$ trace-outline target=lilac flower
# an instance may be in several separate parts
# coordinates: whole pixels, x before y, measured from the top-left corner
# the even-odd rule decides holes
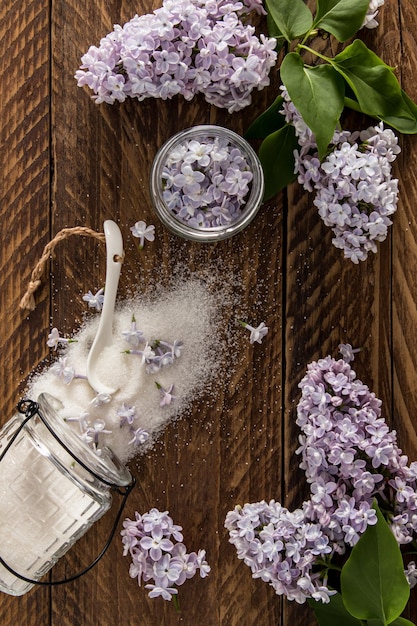
[[[104,404],[108,404],[111,400],[111,395],[110,395],[106,393],[98,393],[93,399],[90,403],[93,407],[97,408],[103,405]]]
[[[55,350],[57,350],[59,344],[61,343],[66,344],[76,342],[77,340],[72,339],[68,339],[60,336],[59,332],[57,328],[53,328],[48,336],[47,345]]]
[[[148,595],[152,598],[161,596],[165,600],[170,601],[173,595],[178,594],[178,589],[170,587],[164,587],[158,586],[151,584],[146,584],[145,588],[150,590]]]
[[[106,425],[105,421],[101,419],[98,419],[93,422],[93,425],[88,427],[84,434],[82,435],[82,439],[87,443],[92,443],[96,449],[99,442],[100,435],[111,434],[110,430],[106,429]]]
[[[142,220],[135,223],[130,229],[134,237],[139,238],[139,249],[143,249],[145,240],[152,242],[155,238],[155,225],[148,225]]]
[[[136,320],[134,316],[132,316],[131,326],[129,330],[125,331],[122,331],[122,335],[126,341],[130,344],[135,348],[139,346],[143,339],[143,332],[137,328]]]
[[[82,65],[75,75],[79,86],[88,86],[94,93],[93,97],[96,103],[123,101],[127,97],[135,97],[141,100],[149,97],[166,99],[180,94],[188,101],[201,92],[210,104],[225,108],[230,112],[237,111],[250,104],[252,91],[261,89],[269,84],[268,73],[276,61],[275,39],[256,36],[254,27],[247,23],[247,14],[254,11],[265,15],[261,0],[247,0],[243,2],[236,0],[164,0],[162,7],[147,15],[135,16],[122,27],[116,25],[114,31],[101,40],[99,47],[91,46],[82,59]]]
[[[172,393],[174,386],[172,383],[168,388],[169,389],[164,389],[156,380],[155,383],[159,391],[160,391],[161,397],[160,405],[161,407],[170,405],[172,401],[176,399],[176,395],[175,397]]]
[[[248,163],[241,150],[229,140],[207,134],[205,138],[186,140],[179,146],[174,147],[168,155],[162,171],[164,201],[169,209],[177,218],[195,227],[201,226],[209,228],[231,223],[239,217],[245,204],[253,176]]]
[[[129,441],[129,445],[141,445],[147,441],[149,441],[148,440],[150,436],[148,432],[144,429],[140,427],[135,430],[136,429],[131,429],[132,435],[133,433],[133,438]]]
[[[348,557],[351,549],[368,527],[377,523],[377,515],[372,503],[376,500],[382,503],[385,516],[398,543],[406,544],[415,539],[417,532],[417,468],[415,463],[408,466],[408,459],[397,446],[395,432],[389,430],[381,415],[381,402],[356,376],[350,365],[343,360],[334,360],[330,356],[308,365],[307,372],[300,383],[301,397],[297,407],[297,424],[301,430],[297,452],[301,457],[300,468],[304,470],[311,495],[297,511],[291,512],[275,501],[238,506],[227,514],[225,525],[239,557],[250,567],[254,578],[259,578],[272,585],[276,592],[298,602],[305,602],[309,597],[327,603],[333,592],[328,589],[326,581],[327,568],[332,566],[332,557]],[[417,578],[414,563],[405,573],[412,586]]]
[[[298,181],[306,190],[315,192],[314,204],[325,225],[331,228],[334,235],[332,242],[334,246],[343,250],[345,257],[356,263],[365,260],[370,252],[376,253],[377,249],[376,243],[386,240],[389,227],[392,223],[391,217],[396,210],[398,198],[398,181],[391,176],[391,165],[400,151],[397,138],[391,129],[384,129],[383,123],[360,132],[352,132],[336,130],[329,147],[329,152],[322,163],[318,163],[318,153],[314,135],[305,123],[291,101],[286,89],[281,87],[284,100],[281,112],[285,117],[286,121],[294,126],[300,149],[295,151],[295,171],[298,175]]]
[[[180,526],[174,524],[167,511],[161,512],[155,508],[142,515],[135,513],[135,520],[126,519],[123,523],[122,540],[125,555],[129,554],[132,560],[129,573],[131,577],[136,578],[140,587],[142,581],[153,581],[144,586],[149,592],[150,597],[161,597],[168,601],[179,592],[177,588],[199,571],[202,578],[208,575],[210,568],[206,560],[204,550],[188,553],[184,544]]]
[[[353,349],[350,343],[346,344],[339,344],[338,349],[339,347],[339,351],[342,356],[343,360],[348,363],[354,360],[354,354],[360,352],[361,348],[357,348]]]
[[[96,311],[101,311],[103,306],[104,298],[104,290],[105,289],[101,288],[94,294],[90,291],[83,296],[83,300],[87,302],[89,307],[98,310]]]
[[[131,425],[133,424],[133,422],[137,415],[135,406],[126,406],[124,402],[121,407],[117,410],[116,414],[120,419],[120,425],[121,427],[126,424]]]
[[[62,379],[65,384],[69,384],[76,378],[81,378],[85,379],[86,377],[81,375],[77,375],[73,366],[70,365],[67,357],[62,357],[56,362],[51,366],[50,371],[55,374],[58,378]]]
[[[268,333],[268,329],[263,322],[256,328],[245,322],[241,321],[240,320],[240,324],[245,328],[250,331],[250,343],[252,344],[256,342],[261,343],[263,338]]]

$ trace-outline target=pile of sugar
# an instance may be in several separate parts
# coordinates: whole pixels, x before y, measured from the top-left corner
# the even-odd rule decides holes
[[[112,432],[100,435],[99,444],[109,446],[123,463],[146,450],[168,422],[186,412],[198,397],[215,388],[215,382],[221,374],[231,339],[228,324],[231,310],[236,312],[236,292],[231,282],[213,286],[207,278],[195,277],[179,278],[174,285],[166,289],[159,286],[154,296],[138,296],[125,301],[117,307],[114,315],[113,344],[102,352],[97,371],[100,382],[117,390],[108,402],[95,406],[96,393],[85,379],[75,377],[68,385],[49,366],[31,378],[27,392],[28,397],[36,400],[41,393],[47,393],[58,399],[63,405],[58,414],[81,433],[81,429],[77,419],[86,411],[89,425],[99,418],[105,422],[105,429]],[[131,328],[132,316],[150,344],[157,339],[172,343],[176,340],[183,342],[181,356],[171,365],[163,366],[157,373],[147,374],[140,355],[125,353],[130,347],[121,333]],[[66,359],[66,365],[74,368],[76,375],[85,375],[87,357],[99,323],[99,313],[89,318],[73,336],[76,341],[58,349],[57,357]],[[151,437],[143,445],[131,444],[133,430],[126,425],[121,427],[117,411],[123,406],[136,408],[136,416],[131,428],[143,428]],[[173,383],[174,400],[168,405],[160,406],[161,394],[156,382],[167,390]]]

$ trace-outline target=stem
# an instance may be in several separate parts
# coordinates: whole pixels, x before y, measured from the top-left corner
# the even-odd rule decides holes
[[[303,49],[311,53],[329,63],[331,63],[332,59],[324,55],[323,55],[315,50],[301,43],[296,47],[299,49]]]

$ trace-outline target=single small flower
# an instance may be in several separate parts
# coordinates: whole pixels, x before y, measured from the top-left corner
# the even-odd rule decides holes
[[[70,384],[75,378],[81,379],[85,379],[86,377],[82,375],[77,375],[73,366],[69,365],[67,357],[59,358],[57,362],[52,365],[50,371],[55,374],[58,378],[62,379],[65,384]]]
[[[112,396],[107,393],[98,393],[93,399],[90,403],[92,406],[96,408],[102,406],[103,404],[107,404],[111,401],[111,397]]]
[[[338,348],[340,353],[341,354],[344,361],[348,363],[354,360],[354,354],[360,352],[361,348],[359,348],[353,349],[351,345],[352,344],[339,344]]]
[[[126,331],[122,331],[122,335],[127,342],[135,348],[137,348],[140,344],[143,339],[143,332],[137,328],[135,316],[133,314],[130,329]]]
[[[135,406],[127,406],[123,403],[121,407],[117,411],[117,415],[120,419],[120,424],[121,428],[124,424],[132,424],[137,415]]]
[[[100,434],[111,434],[112,431],[106,429],[106,425],[105,421],[101,419],[98,419],[94,421],[92,426],[89,426],[85,432],[85,441],[88,443],[93,443],[96,447],[98,444]]]
[[[96,309],[97,311],[101,311],[103,306],[104,298],[104,288],[100,288],[94,295],[90,290],[89,292],[83,296],[83,300],[88,303],[89,308]]]
[[[250,331],[250,343],[252,344],[256,342],[261,343],[263,338],[267,334],[269,329],[266,327],[264,321],[256,328],[245,322],[241,321],[240,320],[240,324],[245,328]]]
[[[135,226],[130,227],[131,232],[134,237],[139,238],[139,249],[142,249],[144,246],[145,240],[152,242],[155,238],[155,225],[147,225],[144,221],[140,220],[133,225]]]
[[[133,444],[136,445],[140,445],[144,443],[148,440],[150,435],[149,434],[146,430],[140,427],[136,430],[132,429],[133,438],[129,441],[129,445]]]
[[[174,386],[172,383],[168,388],[168,389],[163,388],[161,384],[156,381],[155,380],[155,384],[159,391],[160,391],[161,397],[160,405],[161,407],[170,405],[172,401],[176,400],[176,396],[172,394],[173,388],[174,390]]]
[[[61,337],[57,328],[53,328],[51,332],[48,336],[47,345],[55,350],[57,350],[59,344],[61,343],[66,344],[75,342],[78,340]]]

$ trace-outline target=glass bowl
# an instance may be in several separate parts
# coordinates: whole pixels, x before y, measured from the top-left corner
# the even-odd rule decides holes
[[[264,179],[261,164],[255,152],[246,140],[231,130],[216,125],[199,125],[179,132],[168,140],[158,151],[152,165],[150,179],[150,189],[155,211],[162,223],[173,233],[186,239],[202,242],[213,242],[223,240],[243,230],[254,218],[262,202],[264,193]],[[179,187],[178,181],[185,178],[187,187]],[[185,208],[181,204],[184,200],[193,204]],[[251,172],[252,180],[244,182],[248,177],[247,172]],[[178,214],[181,209],[182,215]]]

